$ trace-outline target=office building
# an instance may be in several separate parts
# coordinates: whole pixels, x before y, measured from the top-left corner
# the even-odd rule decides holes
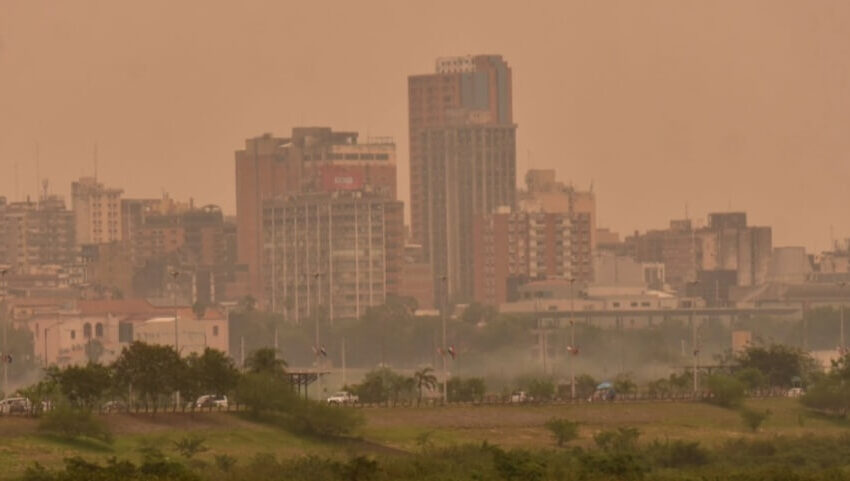
[[[396,199],[396,167],[395,146],[392,140],[387,138],[368,139],[366,143],[359,143],[357,132],[336,132],[326,127],[294,128],[290,137],[275,137],[269,134],[246,140],[245,148],[235,153],[236,174],[237,234],[238,262],[248,266],[249,289],[256,298],[267,303],[262,278],[263,238],[263,201],[303,193],[366,190],[390,200]]]
[[[95,244],[116,242],[122,240],[122,219],[121,196],[124,190],[116,188],[107,188],[94,177],[83,177],[72,183],[71,188],[71,203],[76,221],[76,239],[78,244]]]
[[[425,258],[431,263],[435,293],[439,303],[470,300],[473,296],[473,257],[472,234],[475,215],[489,214],[503,206],[514,207],[515,200],[516,166],[515,126],[512,116],[511,68],[500,56],[490,55],[438,58],[435,73],[410,76],[408,80],[409,109],[411,228],[414,242],[422,246]]]
[[[263,268],[265,296],[272,311],[282,313],[288,321],[297,323],[318,317],[332,320],[358,318],[371,306],[383,304],[389,295],[398,293],[404,244],[403,225],[403,204],[381,195],[360,191],[339,191],[302,194],[265,201],[263,213]]]

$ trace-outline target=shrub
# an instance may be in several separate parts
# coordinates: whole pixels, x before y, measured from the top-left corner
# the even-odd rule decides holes
[[[766,376],[759,370],[753,367],[749,367],[741,370],[735,373],[735,377],[744,384],[746,388],[752,390],[761,388],[765,386],[767,382]]]
[[[553,396],[555,392],[555,384],[552,380],[543,378],[534,378],[529,381],[527,390],[529,395],[536,401],[543,401],[550,400]]]
[[[474,402],[483,400],[485,392],[485,384],[483,378],[467,378],[451,377],[447,384],[447,397],[449,402]]]
[[[730,376],[719,374],[709,376],[707,383],[708,388],[712,395],[708,402],[724,407],[732,407],[740,405],[744,398],[745,394],[744,384],[736,378]]]
[[[634,451],[637,446],[637,441],[641,433],[639,429],[631,427],[621,427],[616,430],[602,431],[593,436],[598,448],[604,451],[615,451],[619,452]]]
[[[752,432],[757,432],[759,428],[763,423],[771,414],[770,410],[761,411],[743,408],[740,413],[742,421],[747,428]]]
[[[175,448],[181,455],[187,459],[192,459],[197,454],[207,451],[209,448],[203,444],[207,441],[204,437],[195,435],[185,436],[183,439],[174,442]]]
[[[559,447],[577,438],[578,438],[578,423],[561,418],[552,418],[543,425],[551,432]]]
[[[61,404],[52,410],[46,413],[39,423],[38,430],[64,438],[71,439],[87,437],[109,443],[113,440],[112,434],[103,422],[96,418],[88,411],[73,408],[65,404]]]
[[[292,405],[289,412],[283,414],[285,426],[296,433],[301,434],[324,436],[337,436],[349,434],[365,422],[361,412],[350,409],[342,409],[311,401],[301,401]]]
[[[669,468],[679,468],[689,466],[697,466],[707,464],[710,460],[709,454],[705,449],[701,447],[698,441],[693,442],[680,440],[662,443],[655,441],[649,446],[648,453],[655,463],[661,466]]]
[[[214,461],[217,468],[223,472],[228,473],[232,471],[235,466],[237,461],[235,457],[225,454],[220,454],[214,455]]]

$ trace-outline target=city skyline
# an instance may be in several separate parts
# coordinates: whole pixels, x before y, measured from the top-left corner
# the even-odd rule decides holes
[[[530,168],[556,168],[561,179],[599,192],[599,224],[624,234],[665,226],[668,219],[686,217],[704,219],[710,211],[747,211],[754,223],[774,226],[776,245],[803,245],[816,252],[850,233],[841,219],[850,195],[841,182],[850,175],[846,129],[848,123],[847,66],[840,47],[850,10],[842,3],[723,2],[686,9],[671,8],[675,2],[654,2],[638,7],[548,6],[525,12],[497,5],[488,10],[486,26],[464,22],[477,12],[475,3],[461,5],[451,18],[440,18],[443,6],[415,11],[423,25],[402,22],[415,8],[373,1],[359,9],[336,5],[320,18],[336,29],[353,34],[350,44],[317,43],[313,49],[289,49],[316,29],[315,21],[292,27],[285,36],[271,27],[275,5],[252,4],[238,11],[212,7],[200,17],[195,37],[181,33],[180,25],[197,13],[188,5],[166,10],[164,2],[124,13],[108,5],[25,2],[0,6],[1,106],[8,115],[0,115],[0,191],[12,199],[15,193],[14,164],[18,163],[21,195],[36,193],[36,141],[41,177],[49,178],[52,191],[68,196],[71,181],[93,171],[94,144],[98,146],[100,181],[125,189],[127,197],[153,197],[162,190],[220,205],[228,215],[235,212],[232,154],[245,139],[269,131],[281,136],[296,126],[317,125],[361,132],[363,136],[392,135],[397,142],[399,198],[408,206],[405,77],[432,69],[436,57],[482,53],[502,54],[514,70],[514,115],[517,125],[517,177]],[[309,18],[316,7],[299,5],[293,13]],[[397,15],[400,21],[379,22],[376,11]],[[251,27],[242,37],[229,33],[228,25]],[[428,36],[429,20],[447,35]],[[375,34],[360,37],[365,25]],[[113,45],[99,39],[114,34]],[[203,182],[189,182],[201,173]],[[338,82],[342,71],[349,82]]]

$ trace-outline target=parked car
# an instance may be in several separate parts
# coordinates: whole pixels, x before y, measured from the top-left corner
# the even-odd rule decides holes
[[[346,391],[340,391],[333,394],[327,398],[327,403],[332,405],[345,404],[354,404],[359,402],[359,397]]]
[[[798,398],[804,395],[805,391],[801,388],[799,387],[795,387],[790,389],[786,392],[787,397]]]
[[[516,391],[511,394],[510,399],[510,403],[522,403],[529,402],[531,399],[525,391]]]
[[[5,414],[18,414],[29,413],[31,405],[29,399],[22,397],[14,397],[12,398],[7,398],[0,401],[0,413]]]
[[[195,408],[215,408],[226,409],[228,406],[228,400],[227,396],[223,395],[213,395],[203,395],[198,398],[195,403]]]
[[[122,401],[116,400],[112,400],[114,401],[109,401],[104,404],[102,408],[104,412],[108,413],[119,412],[127,412],[128,410],[127,405]]]

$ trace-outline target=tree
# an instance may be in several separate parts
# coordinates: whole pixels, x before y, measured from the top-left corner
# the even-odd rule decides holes
[[[283,377],[270,372],[250,372],[241,376],[237,384],[235,394],[238,402],[246,406],[250,415],[256,419],[263,414],[281,410],[295,402],[295,395],[289,383],[285,381]]]
[[[614,382],[614,389],[617,393],[623,395],[629,394],[636,391],[637,387],[636,385],[628,375],[618,375]]]
[[[262,348],[251,353],[245,360],[245,367],[249,373],[268,373],[277,376],[284,376],[287,364],[284,360],[278,359],[276,350],[272,348]]]
[[[415,389],[415,379],[411,377],[408,377],[396,374],[388,378],[389,389],[393,405],[398,403],[402,395],[410,393]]]
[[[530,380],[529,379],[527,389],[529,397],[530,396],[536,401],[545,401],[551,399],[555,392],[555,384],[551,379],[545,378],[534,378]]]
[[[485,392],[485,384],[483,378],[469,378],[451,377],[447,384],[447,397],[449,402],[474,402],[482,400]]]
[[[192,310],[197,320],[198,319],[203,319],[205,315],[207,307],[206,304],[201,301],[196,301],[192,306]]]
[[[129,387],[142,399],[146,406],[152,405],[156,413],[160,398],[170,394],[179,388],[181,374],[185,373],[185,365],[173,347],[169,346],[150,345],[135,340],[129,347],[125,347],[113,366],[116,381],[125,387]]]
[[[29,386],[18,391],[19,395],[30,400],[30,415],[37,416],[41,414],[45,405],[56,401],[59,396],[58,386],[55,380],[49,374],[37,383]]]
[[[581,374],[576,379],[576,393],[579,398],[587,398],[591,396],[594,392],[598,384],[596,380],[591,376],[586,374]]]
[[[558,446],[561,447],[565,444],[573,440],[578,438],[578,423],[561,418],[552,418],[545,423],[544,425],[552,434],[555,438]]]
[[[815,409],[832,413],[845,417],[850,410],[850,353],[841,358],[833,361],[830,371],[826,374],[818,376],[808,388],[806,394],[800,399],[805,406]]]
[[[424,389],[431,390],[435,389],[437,385],[437,378],[433,373],[433,369],[430,367],[426,367],[415,372],[413,377],[415,382],[418,393],[417,404],[421,403],[423,392]]]
[[[90,411],[94,409],[110,388],[112,384],[112,373],[110,368],[97,363],[90,363],[84,366],[69,366],[61,370],[53,371],[50,375],[58,386],[60,391],[74,406]]]
[[[731,407],[739,405],[743,400],[745,393],[744,384],[734,377],[721,374],[716,374],[709,377],[707,381],[707,385],[712,395],[709,401],[714,404],[724,407]]]
[[[224,395],[235,389],[239,377],[239,373],[232,359],[223,352],[215,349],[206,348],[200,356],[194,355],[187,360],[191,376],[196,379],[201,390],[206,394]],[[282,360],[276,360],[280,371],[285,365]]]
[[[87,360],[92,363],[98,363],[105,351],[105,349],[102,344],[100,340],[94,339],[86,343],[85,348],[85,352]]]
[[[790,387],[794,378],[807,379],[817,368],[816,362],[806,353],[797,348],[778,344],[773,344],[768,346],[748,346],[738,357],[738,364],[741,369],[754,368],[763,374],[769,386],[785,388]]]
[[[754,367],[747,367],[747,368],[739,370],[733,374],[736,378],[744,384],[747,389],[754,390],[764,387],[767,383],[766,376],[758,369]]]
[[[352,391],[357,394],[362,402],[369,403],[381,403],[388,402],[391,398],[396,402],[401,393],[408,389],[412,391],[415,386],[415,381],[411,378],[406,378],[411,380],[406,382],[404,377],[388,368],[379,368],[368,372],[360,384],[352,386]]]

